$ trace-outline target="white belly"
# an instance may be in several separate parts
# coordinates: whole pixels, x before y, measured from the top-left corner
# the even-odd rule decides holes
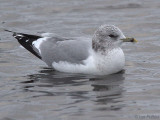
[[[106,75],[118,72],[123,69],[124,65],[125,65],[125,61],[124,54],[121,48],[116,48],[109,52],[105,55],[104,55],[97,53],[92,52],[91,56],[88,59],[84,60],[84,64],[75,64],[69,63],[65,61],[61,61],[57,63],[55,62],[52,63],[53,68],[57,70],[62,72],[75,73],[93,74],[96,75]]]

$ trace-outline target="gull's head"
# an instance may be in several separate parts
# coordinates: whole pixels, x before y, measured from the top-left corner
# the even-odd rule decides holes
[[[119,28],[113,25],[103,25],[99,27],[96,31],[93,37],[92,43],[93,49],[97,51],[98,50],[103,50],[103,51],[107,49],[112,49],[117,47],[121,47],[119,46],[124,42],[138,42],[133,38],[126,38],[122,32]]]

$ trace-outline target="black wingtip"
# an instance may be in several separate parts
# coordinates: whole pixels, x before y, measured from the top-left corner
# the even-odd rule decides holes
[[[32,43],[38,39],[42,37],[38,36],[30,35],[26,34],[18,33],[13,33],[13,37],[15,37],[21,45],[33,54],[40,59],[41,59],[41,57],[39,53],[35,51],[35,48],[34,48]]]
[[[12,36],[17,39],[20,44],[29,51],[33,54],[40,59],[41,59],[41,57],[38,52],[36,52],[34,47],[33,47],[32,43],[38,39],[42,37],[41,36],[33,35],[26,34],[22,33],[14,32],[10,30],[4,29],[4,31],[9,32],[14,34]]]

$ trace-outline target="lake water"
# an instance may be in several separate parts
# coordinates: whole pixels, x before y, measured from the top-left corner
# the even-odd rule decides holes
[[[126,0],[122,1],[116,0],[47,0],[0,0],[0,120],[140,120],[149,119],[156,120],[160,119],[160,0]],[[123,31],[126,36],[135,37],[139,42],[136,44],[127,43],[123,48],[126,58],[125,70],[123,72],[107,76],[98,76],[75,74],[60,73],[47,68],[45,64],[27,51],[21,48],[16,40],[12,36],[11,34],[3,31],[3,28],[19,32],[22,32],[32,34],[38,34],[46,32],[56,33],[62,36],[71,37],[92,36],[94,32],[101,24],[113,24],[119,27]]]

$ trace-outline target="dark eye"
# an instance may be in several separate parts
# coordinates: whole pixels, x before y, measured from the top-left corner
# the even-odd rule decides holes
[[[114,38],[119,37],[116,35],[110,34],[109,37]]]

